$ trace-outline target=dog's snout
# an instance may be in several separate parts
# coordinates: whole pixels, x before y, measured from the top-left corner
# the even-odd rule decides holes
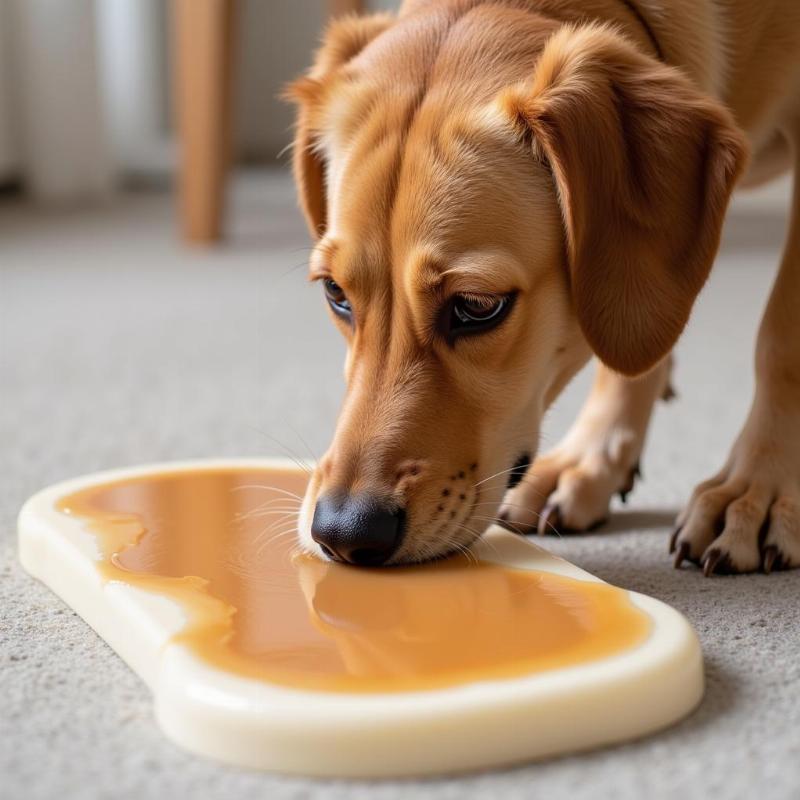
[[[336,560],[362,566],[377,566],[385,563],[398,548],[403,535],[405,512],[376,497],[367,495],[351,496],[336,496],[322,495],[317,502],[311,527],[312,537],[328,556]]]

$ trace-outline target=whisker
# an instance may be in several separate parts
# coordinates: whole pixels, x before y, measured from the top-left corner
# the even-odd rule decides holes
[[[295,504],[296,508],[302,506],[302,498],[296,497],[281,496],[262,502],[253,508],[262,508],[277,504],[278,503],[288,503]]]
[[[236,512],[233,516],[233,522],[242,522],[259,515],[262,511],[269,510],[300,511],[303,506],[299,503],[288,505],[289,501],[285,498],[280,498],[280,501],[275,501],[257,506],[250,509]],[[285,504],[275,508],[273,508],[278,502]]]
[[[491,539],[484,537],[482,537],[481,541],[483,545],[487,546],[494,554],[501,558],[499,552],[495,543]]]
[[[263,430],[253,425],[248,425],[251,429],[269,439],[276,444],[283,450],[285,455],[297,465],[302,470],[307,473],[310,477],[313,473],[313,469],[290,448],[280,440]]]
[[[308,443],[294,426],[284,417],[283,420],[287,426],[297,437],[306,448],[311,456],[314,463],[320,461]]]
[[[501,520],[496,517],[492,518],[484,517],[472,517],[475,519],[480,519],[485,521],[489,521],[507,528],[511,527],[515,532],[521,535],[528,535],[535,532],[533,527],[527,532],[520,530],[512,523],[510,523],[506,520]],[[547,525],[551,532],[559,538],[563,538],[563,536],[559,530],[551,523],[545,519]],[[542,519],[542,515],[539,512],[535,512],[530,509],[527,509],[534,517],[537,521]]]
[[[490,524],[498,525],[506,529],[510,529],[519,535],[527,535],[524,531],[520,530],[514,523],[510,523],[507,521],[503,521],[496,517],[491,518],[487,517],[481,517],[475,516],[473,519],[484,521]]]
[[[529,510],[533,513],[537,513],[531,509],[527,506],[519,504],[513,503],[506,503],[502,501],[498,502],[486,501],[484,502],[475,504],[473,507],[476,507],[489,505],[493,505],[497,507],[504,506],[502,507],[516,508],[520,508]]]
[[[277,535],[286,530],[297,529],[297,519],[293,519],[282,522],[273,523],[265,525],[259,533],[253,538],[253,542],[256,543],[260,541],[266,536],[270,536]]]
[[[297,526],[293,523],[276,531],[268,527],[264,529],[260,535],[254,539],[253,543],[259,545],[254,556],[258,557],[263,552],[264,548],[280,539],[293,534],[297,532]],[[272,535],[265,536],[268,532]]]
[[[526,481],[525,490],[531,492],[542,499],[546,499],[549,495],[537,489],[532,485],[531,481]],[[497,485],[487,487],[485,488],[489,491],[496,489],[499,486]],[[534,478],[537,476],[533,476]]]
[[[303,262],[300,262],[294,265],[283,272],[278,276],[279,279],[283,279],[295,271],[303,267],[308,266],[308,260],[304,260]]]
[[[276,160],[280,160],[285,154],[293,149],[294,145],[294,141],[290,141],[282,148],[278,152],[275,157]]]
[[[292,559],[302,555],[316,555],[313,550],[304,546],[302,543],[298,542],[290,551],[289,558]]]
[[[473,536],[472,542],[468,544],[461,543],[451,537],[446,543],[448,547],[455,547],[457,551],[464,555],[468,559],[468,563],[475,565],[479,565],[479,560],[475,554],[470,548],[472,544],[480,538],[481,534],[479,534],[472,529],[462,524],[457,524],[456,527],[469,533]]]
[[[257,549],[255,553],[254,558],[258,559],[267,547],[276,543],[280,539],[292,534],[293,530],[288,530],[280,533],[280,534],[263,541]]]
[[[264,533],[271,530],[273,531],[286,524],[296,525],[300,515],[298,512],[274,512],[278,515],[278,519],[266,520],[264,526],[261,531],[257,536],[260,536]]]
[[[234,519],[242,519],[266,510],[300,510],[302,506],[300,503],[286,498],[280,498],[278,501],[262,504],[246,510],[239,511],[234,514]]]
[[[267,485],[255,484],[249,484],[245,485],[240,485],[232,488],[231,492],[242,490],[256,490],[273,491],[294,498],[302,503],[303,498],[301,496],[282,488]]]
[[[301,512],[293,510],[274,509],[256,513],[240,521],[258,520],[276,516],[280,518],[286,518],[291,517],[296,518],[300,516]]]
[[[295,509],[299,510],[302,506],[302,503],[294,498],[281,497],[273,500],[262,503],[249,509],[238,512],[239,516],[263,510],[268,510],[275,507],[288,510]]]
[[[490,480],[499,476],[510,473],[519,468],[520,467],[516,464],[511,467],[500,471],[474,484],[473,483],[473,488],[477,488],[479,486],[486,483]]]
[[[516,509],[527,512],[537,519],[540,515],[541,512],[529,506],[521,504],[509,503],[504,502],[500,504],[503,508]],[[499,524],[508,525],[507,521],[500,522],[499,518],[497,518]],[[486,503],[481,503],[476,505],[486,505]]]

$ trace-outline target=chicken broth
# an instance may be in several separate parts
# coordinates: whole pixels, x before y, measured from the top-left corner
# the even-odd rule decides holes
[[[176,600],[186,612],[187,623],[174,637],[206,661],[223,670],[293,688],[345,692],[389,692],[431,689],[479,681],[511,678],[594,662],[638,646],[650,631],[649,617],[633,605],[627,593],[613,586],[543,572],[512,568],[462,555],[422,565],[368,569],[323,561],[299,550],[296,531],[297,515],[307,476],[296,471],[259,468],[210,468],[160,472],[94,486],[60,499],[57,509],[80,520],[97,541],[102,557],[97,565],[105,579],[124,582]]]

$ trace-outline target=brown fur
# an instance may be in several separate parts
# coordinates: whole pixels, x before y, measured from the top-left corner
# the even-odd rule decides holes
[[[399,17],[346,18],[331,25],[311,72],[289,90],[299,107],[293,166],[303,209],[317,244],[311,260],[312,278],[332,277],[345,291],[354,309],[354,326],[335,320],[348,340],[347,395],[332,446],[315,471],[305,502],[300,539],[312,548],[307,528],[316,498],[323,492],[371,492],[406,509],[408,531],[395,561],[420,559],[465,546],[494,518],[504,493],[508,469],[522,452],[536,452],[540,416],[593,350],[606,366],[568,458],[540,461],[513,495],[537,515],[543,504],[533,487],[536,475],[553,473],[543,497],[565,486],[593,440],[617,443],[601,477],[584,466],[599,509],[629,473],[642,445],[652,404],[669,377],[666,358],[683,328],[715,257],[727,201],[746,164],[747,137],[757,153],[751,176],[780,170],[791,110],[800,111],[800,90],[782,75],[800,76],[800,29],[789,35],[773,17],[796,14],[787,2],[768,0],[757,13],[734,1],[723,25],[715,6],[693,0],[673,0],[675,15],[654,15],[647,0],[631,4],[620,0],[418,0],[406,3]],[[516,302],[508,319],[496,330],[449,345],[436,334],[436,317],[453,294],[494,296],[516,291]],[[725,36],[741,38],[741,62],[729,54],[738,44]],[[506,517],[525,518],[514,510],[506,497]],[[619,374],[646,376],[627,382]]]
[[[687,321],[694,299],[708,276],[718,246],[724,214],[731,191],[744,166],[745,143],[730,115],[719,104],[698,92],[678,70],[656,63],[610,29],[589,26],[561,29],[548,43],[538,64],[532,84],[508,90],[500,100],[508,114],[530,130],[535,153],[551,166],[564,218],[573,300],[586,339],[605,365],[631,376],[649,369],[670,351]]]

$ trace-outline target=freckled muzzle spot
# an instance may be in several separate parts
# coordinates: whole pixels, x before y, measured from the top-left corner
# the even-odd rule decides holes
[[[408,496],[411,507],[409,511],[414,521],[406,537],[406,543],[399,562],[408,562],[443,557],[471,544],[480,534],[484,526],[480,517],[473,526],[468,526],[480,494],[480,489],[473,484],[479,464],[475,461],[465,463],[463,468],[450,473],[446,472],[437,476],[433,475],[424,463],[415,484],[421,490],[420,497]],[[409,460],[406,464],[410,465],[418,462]]]

